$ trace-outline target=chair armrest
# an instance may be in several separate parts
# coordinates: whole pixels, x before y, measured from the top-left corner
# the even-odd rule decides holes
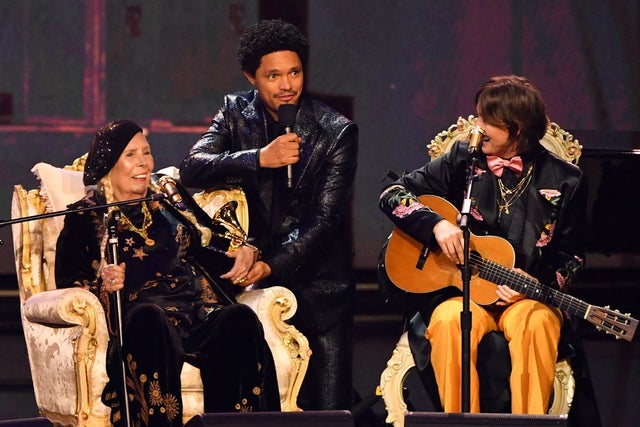
[[[248,289],[241,293],[237,298],[240,303],[247,305],[256,313],[263,326],[266,340],[274,358],[280,393],[282,411],[301,411],[297,404],[297,397],[307,369],[311,352],[307,338],[291,324],[286,321],[291,319],[297,310],[297,301],[294,295],[289,289],[279,286],[274,286],[263,289]]]
[[[104,310],[99,300],[94,294],[87,290],[79,288],[67,288],[65,289],[57,289],[38,293],[27,299],[22,308],[25,319],[31,322],[60,327],[75,326],[91,326],[95,331],[95,325],[96,319],[87,318],[88,315],[93,316],[101,315],[104,320]],[[91,308],[92,313],[88,313],[88,308]]]
[[[67,425],[70,421],[70,414],[75,414],[80,419],[90,420],[97,425],[108,425],[110,409],[101,403],[101,395],[108,378],[106,372],[106,354],[109,337],[103,308],[97,297],[87,290],[79,288],[69,288],[40,292],[28,298],[22,306],[22,319],[36,399],[41,414],[54,422]]]
[[[272,287],[261,289],[256,289],[248,288],[237,296],[237,300],[241,303],[249,306],[257,313],[261,320],[266,320],[275,326],[280,324],[287,320],[291,319],[297,310],[297,301],[294,294],[288,289],[281,286],[272,286]],[[291,326],[287,324],[285,327]]]

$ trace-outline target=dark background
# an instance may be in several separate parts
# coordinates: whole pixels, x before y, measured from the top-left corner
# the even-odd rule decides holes
[[[12,186],[16,183],[36,185],[29,169],[40,160],[60,166],[86,151],[95,130],[109,120],[125,116],[148,127],[159,167],[179,162],[219,108],[224,93],[250,87],[240,72],[235,53],[240,33],[260,17],[282,16],[299,25],[311,42],[310,64],[305,74],[309,91],[329,97],[359,124],[361,145],[353,208],[357,269],[374,267],[378,250],[391,228],[375,205],[386,170],[414,169],[426,160],[426,146],[436,134],[463,116],[475,113],[473,97],[478,86],[491,75],[516,73],[529,77],[545,96],[549,117],[565,129],[579,131],[579,142],[586,148],[627,149],[640,147],[633,131],[640,130],[640,5],[637,1],[561,0],[369,0],[353,1],[331,0],[284,1],[266,0],[149,0],[145,1],[113,0],[54,2],[46,0],[17,0],[0,4],[0,92],[11,96],[11,114],[0,114],[11,123],[0,127],[0,217],[8,218]],[[6,246],[0,255],[0,272],[13,272],[10,251]],[[8,228],[2,228],[0,238],[11,241]]]
[[[589,268],[573,293],[588,301],[640,315],[638,274],[640,267],[636,174],[640,169],[640,3],[636,0],[306,0],[293,1],[257,0],[75,0],[71,1],[19,0],[0,2],[0,190],[0,219],[9,219],[13,185],[38,186],[30,167],[43,160],[60,167],[86,151],[96,129],[111,119],[126,117],[148,127],[157,167],[177,165],[216,112],[225,92],[249,88],[234,55],[241,32],[259,18],[282,17],[298,25],[311,41],[311,56],[305,75],[308,90],[328,101],[360,124],[360,156],[352,209],[358,289],[356,382],[359,393],[366,395],[375,385],[401,329],[399,308],[383,304],[376,292],[374,271],[380,248],[392,228],[376,206],[386,170],[402,171],[422,165],[427,158],[426,144],[460,117],[475,113],[472,99],[478,86],[490,76],[511,73],[527,76],[543,93],[551,120],[573,133],[585,150],[580,164],[591,179]],[[587,348],[596,380],[597,394],[605,425],[623,426],[640,416],[632,402],[640,372],[639,343],[616,342],[586,324]],[[5,352],[0,368],[0,397],[22,390],[31,402],[28,368],[22,352],[10,226],[0,228],[0,269],[0,332],[6,331],[0,342],[16,345],[18,350]],[[0,419],[25,414],[13,406]]]

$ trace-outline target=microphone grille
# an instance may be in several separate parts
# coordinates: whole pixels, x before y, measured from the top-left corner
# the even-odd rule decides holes
[[[296,116],[297,112],[297,106],[293,104],[281,104],[278,109],[278,121],[283,128],[289,127],[293,127],[295,123]]]

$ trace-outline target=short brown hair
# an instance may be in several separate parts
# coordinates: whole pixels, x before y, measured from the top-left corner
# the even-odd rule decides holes
[[[517,135],[521,151],[527,151],[543,137],[547,129],[548,121],[545,105],[540,93],[534,85],[526,78],[514,75],[496,76],[486,81],[478,90],[475,97],[475,103],[479,114],[487,123],[507,129],[511,138]]]

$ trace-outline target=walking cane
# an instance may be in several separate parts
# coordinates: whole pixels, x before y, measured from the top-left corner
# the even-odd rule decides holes
[[[126,381],[126,374],[125,361],[123,357],[123,332],[122,307],[121,290],[115,291],[116,301],[116,325],[119,338],[119,353],[121,362],[122,376],[123,381],[122,385],[124,394],[124,417],[126,426],[130,427],[130,414]],[[110,264],[118,264],[118,239],[116,231],[116,225],[120,218],[120,213],[117,209],[114,213],[114,217],[113,220],[108,222],[108,260]],[[105,212],[105,224],[108,216]]]

